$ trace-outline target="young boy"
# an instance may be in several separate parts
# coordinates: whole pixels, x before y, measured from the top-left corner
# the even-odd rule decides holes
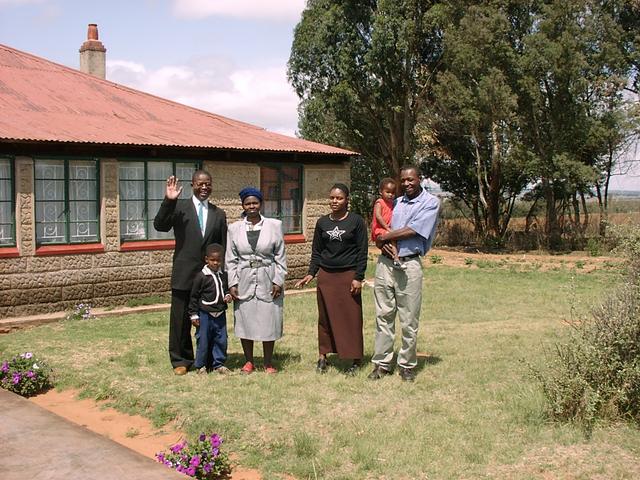
[[[391,230],[390,224],[392,219],[394,202],[396,190],[396,182],[393,178],[386,177],[381,180],[379,187],[380,198],[375,201],[374,208],[372,226],[372,241],[376,241],[377,237],[386,233]],[[391,244],[393,251],[393,266],[398,269],[405,270],[406,266],[399,259],[395,241]]]
[[[233,299],[228,292],[227,274],[221,270],[224,262],[224,254],[223,247],[219,244],[209,244],[205,252],[205,266],[197,273],[193,284],[188,311],[192,323],[196,328],[197,351],[194,365],[198,374],[206,374],[209,370],[222,374],[229,373],[229,369],[224,366],[227,354],[227,341],[226,314],[227,304]]]

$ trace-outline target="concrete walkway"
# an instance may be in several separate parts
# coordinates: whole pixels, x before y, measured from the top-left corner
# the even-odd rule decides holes
[[[187,477],[83,427],[72,423],[54,414],[15,394],[0,388],[0,479],[7,480],[183,480]]]

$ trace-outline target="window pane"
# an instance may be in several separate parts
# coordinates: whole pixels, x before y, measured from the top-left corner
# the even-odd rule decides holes
[[[147,226],[149,234],[149,239],[173,239],[173,231],[166,232],[162,232],[156,231],[153,225],[153,219],[158,211],[160,207],[162,200],[151,200],[151,198],[148,202],[148,206],[150,214],[150,218],[148,220]],[[162,198],[164,198],[164,189],[163,191]]]
[[[184,184],[186,188],[190,186],[191,180],[194,172],[198,169],[198,165],[191,163],[176,163],[176,175],[179,180]]]
[[[282,220],[285,233],[296,233],[302,231],[302,193],[301,189],[302,169],[300,166],[270,167],[261,167],[261,189],[264,195],[263,210],[266,216],[278,218]]]
[[[145,217],[145,189],[144,166],[144,162],[119,162],[120,228],[121,241],[136,240],[146,240]]]
[[[64,186],[64,160],[36,160],[35,165],[36,238],[38,243],[45,244],[66,242],[65,190]]]
[[[4,246],[15,244],[14,233],[14,217],[13,194],[13,182],[11,176],[11,164],[9,159],[0,159],[0,245]]]
[[[65,227],[64,202],[36,202],[36,233],[38,242],[43,244],[52,243],[61,243],[66,241],[65,234]]]
[[[35,162],[36,239],[38,244],[99,242],[99,221],[98,176],[97,162],[93,160],[67,160],[65,169],[65,160],[42,159]]]
[[[70,162],[69,167],[69,201],[82,200],[96,202],[97,198],[97,191],[96,168],[95,162]]]
[[[153,220],[165,195],[166,185],[166,179],[175,173],[184,189],[183,197],[190,194],[190,183],[192,175],[201,165],[196,162],[177,163],[170,161],[150,161],[148,162],[119,162],[120,219],[121,241],[156,239],[173,239],[173,232],[157,232],[153,226]]]

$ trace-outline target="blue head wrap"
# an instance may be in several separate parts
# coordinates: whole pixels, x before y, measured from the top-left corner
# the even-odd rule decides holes
[[[239,192],[239,195],[242,203],[245,199],[246,198],[250,196],[253,196],[257,198],[262,202],[263,201],[263,197],[261,192],[257,188],[249,186],[244,188]]]

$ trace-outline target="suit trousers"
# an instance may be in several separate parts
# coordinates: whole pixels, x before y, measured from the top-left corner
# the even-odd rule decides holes
[[[186,290],[182,290],[172,289],[172,293],[169,328],[169,354],[171,363],[174,368],[181,366],[190,368],[194,361],[194,354],[191,336],[191,321],[188,312],[188,307],[190,299],[190,291]]]
[[[373,363],[387,370],[391,370],[391,363],[393,359],[395,334],[395,320],[397,315],[401,329],[401,345],[398,353],[397,362],[399,367],[410,369],[417,366],[417,340],[422,298],[422,286],[423,274],[421,257],[416,257],[405,262],[406,270],[393,269],[393,260],[380,254],[376,268],[374,284],[374,292],[376,311],[376,330]]]

